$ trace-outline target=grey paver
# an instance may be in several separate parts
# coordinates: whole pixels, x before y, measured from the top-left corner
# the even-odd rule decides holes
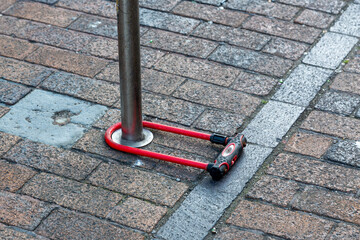
[[[360,141],[354,141],[346,140],[344,141],[340,141],[332,146],[328,151],[325,156],[325,158],[330,159],[328,160],[336,161],[355,166],[360,167]]]
[[[210,55],[210,59],[216,61],[243,68],[263,73],[280,77],[284,75],[291,67],[293,62],[290,60],[283,59],[279,57],[266,55],[253,51],[243,49],[227,45],[223,45],[216,49],[214,53]]]
[[[357,38],[330,32],[326,33],[309,53],[304,59],[303,62],[313,65],[332,69],[336,69],[342,61],[347,55],[358,41]]]
[[[194,29],[200,22],[201,21],[197,20],[190,18],[174,15],[168,13],[151,10],[142,8],[140,8],[140,24],[152,27],[183,33],[188,33]]]
[[[12,105],[19,101],[22,98],[31,91],[31,89],[22,85],[18,84],[17,84],[3,80],[0,77],[0,103],[4,103]]]
[[[242,191],[247,181],[251,178],[258,168],[268,156],[273,149],[252,145],[248,145],[245,150],[241,158],[226,177],[220,181],[216,182],[206,178],[189,194],[180,207],[170,218],[163,227],[159,231],[157,235],[165,239],[203,239],[207,234],[210,229],[217,221],[221,216],[223,212],[240,192]]]
[[[324,11],[329,13],[338,14],[342,8],[343,7],[345,6],[345,2],[340,0],[279,0],[279,2],[280,2],[297,6],[300,6],[316,10],[319,10]]]
[[[336,32],[352,35],[358,37],[360,37],[360,5],[355,4],[351,4],[347,9],[341,16],[337,22],[335,24],[330,30]]]
[[[143,240],[144,238],[140,233],[134,232],[111,224],[103,220],[89,216],[90,215],[81,214],[71,211],[60,208],[53,211],[39,226],[36,230],[36,233],[45,236],[49,237],[53,239],[75,240],[92,239],[118,239],[139,240]]]
[[[270,41],[271,37],[269,36],[252,31],[244,30],[246,29],[235,28],[218,24],[216,24],[209,22],[205,22],[198,26],[194,31],[192,35],[216,41],[225,42],[242,47],[258,50],[261,50],[266,43]]]
[[[225,1],[223,0],[198,0],[197,2],[209,4],[215,5],[219,6],[220,5]]]
[[[301,106],[307,106],[313,98],[314,98],[321,87],[326,81],[329,77],[332,72],[333,71],[315,67],[304,65],[299,65],[286,80],[280,88],[275,94],[272,99],[289,103],[295,104]]]
[[[173,8],[182,0],[140,0],[139,3],[140,6],[149,8],[162,10],[167,11],[171,10]]]
[[[360,103],[360,97],[358,96],[343,92],[339,92],[329,91],[322,97],[316,105],[315,107],[322,110],[338,113],[346,115],[350,115],[355,109],[358,104]]]
[[[271,1],[255,0],[250,0],[252,1],[246,0],[228,0],[225,4],[226,7],[258,14],[265,15],[272,17],[289,20],[296,15],[296,14],[299,10],[299,8],[297,7],[275,3]]]
[[[305,107],[296,106],[285,103],[273,101],[269,101],[256,116],[250,123],[243,132],[247,138],[249,142],[258,144],[269,147],[275,147],[282,138],[287,132],[303,111]]]
[[[69,28],[72,29],[99,35],[115,38],[117,37],[117,23],[115,19],[111,19],[90,15],[83,15],[71,24]]]
[[[105,113],[106,107],[89,103],[69,97],[56,94],[40,90],[35,90],[21,100],[18,104],[14,105],[6,115],[0,119],[0,130],[47,144],[58,146],[69,147],[79,139],[86,129],[85,126],[91,124]],[[61,113],[68,113],[68,116],[61,116]]]

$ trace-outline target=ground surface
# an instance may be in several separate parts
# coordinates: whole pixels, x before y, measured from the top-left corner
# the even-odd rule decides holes
[[[115,2],[103,0],[46,0],[30,1],[0,0],[0,239],[273,239],[360,239],[360,1],[324,0],[279,0],[275,1],[217,0],[140,0],[141,50],[144,119],[155,122],[206,132],[214,132],[229,135],[244,131],[249,142],[242,157],[226,178],[215,184],[206,173],[199,170],[117,152],[107,146],[103,138],[105,130],[120,120],[119,83]],[[155,131],[154,142],[146,149],[211,163],[222,148],[206,142]]]

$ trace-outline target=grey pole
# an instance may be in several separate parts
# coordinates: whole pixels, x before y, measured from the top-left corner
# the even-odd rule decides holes
[[[139,12],[139,5],[138,0],[116,0],[116,5],[118,24],[118,47],[119,59],[120,81],[121,105],[121,114],[122,128],[120,132],[112,134],[113,140],[122,144],[135,147],[140,147],[146,145],[152,141],[152,134],[147,130],[143,129],[142,122],[141,89],[141,76],[140,53],[140,35]]]

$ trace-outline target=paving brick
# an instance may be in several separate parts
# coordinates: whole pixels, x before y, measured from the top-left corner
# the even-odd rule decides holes
[[[295,19],[295,21],[293,22],[297,23],[324,29],[328,27],[334,21],[335,17],[335,16],[325,13],[317,11],[306,9]]]
[[[342,223],[341,222],[329,236],[329,240],[334,240],[349,239],[359,239],[360,237],[360,229],[357,227],[350,225]]]
[[[50,172],[67,177],[73,178],[77,180],[83,179],[94,170],[94,168],[101,162],[94,158],[81,154],[75,153],[70,151],[39,143],[32,142],[28,140],[26,140],[19,143],[6,154],[5,158],[9,159],[15,162],[41,170]]]
[[[182,15],[189,17],[202,19],[207,21],[211,21],[217,23],[237,27],[246,19],[249,15],[239,12],[207,5],[195,3],[196,2],[182,2],[173,9],[173,12],[177,14]]]
[[[264,47],[263,52],[269,53],[278,56],[286,58],[293,60],[295,60],[299,59],[308,48],[309,47],[307,44],[291,41],[286,39],[278,38],[274,38]]]
[[[72,23],[76,19],[80,16],[80,13],[71,11],[65,9],[52,7],[48,5],[34,2],[18,2],[6,11],[3,13],[10,15],[27,19],[41,22],[58,26],[62,27],[66,27]]]
[[[299,40],[306,43],[313,43],[321,33],[321,30],[310,27],[300,25],[289,22],[273,19],[268,18],[260,16],[252,16],[243,26],[244,28],[261,32],[277,36],[294,40],[299,41]]]
[[[282,19],[289,20],[293,18],[299,10],[299,8],[297,7],[281,4],[275,2],[258,0],[254,1],[244,1],[230,0],[225,3],[226,7],[247,12],[259,14]]]
[[[14,164],[1,160],[0,161],[0,189],[3,190],[7,191],[14,192],[20,189],[24,184],[26,182],[33,177],[36,173],[36,172],[30,169],[19,164]]]
[[[333,31],[358,37],[360,37],[359,21],[360,19],[359,15],[360,9],[360,5],[356,4],[351,4],[347,9],[340,17],[338,21],[335,24],[330,30]]]
[[[352,49],[357,42],[357,38],[330,32],[327,32],[320,40],[311,50],[308,55],[304,58],[303,62],[317,66],[333,69],[336,69]]]
[[[269,94],[276,84],[277,84],[278,80],[275,79],[270,77],[259,74],[251,73],[243,71],[240,74],[233,84],[231,86],[233,89],[245,92],[252,94],[260,95],[264,96]]]
[[[53,207],[48,204],[32,198],[27,196],[23,196],[21,195],[8,192],[0,191],[0,221],[5,224],[20,227],[29,230],[33,230],[40,222],[44,218],[49,214]]]
[[[16,18],[9,16],[2,16],[0,19],[0,32],[1,34],[18,36],[18,34],[24,34],[25,28],[28,22],[28,21]]]
[[[79,11],[93,14],[112,18],[116,18],[116,12],[115,3],[110,1],[96,0],[80,0],[76,1],[68,0],[61,0],[55,5],[62,7]]]
[[[32,54],[25,60],[27,60],[34,63],[56,68],[74,73],[85,76],[93,77],[105,67],[108,63],[108,61],[101,59],[95,57],[77,54],[73,52],[63,50],[51,47],[41,47]]]
[[[279,77],[283,76],[292,66],[293,62],[290,60],[288,60],[274,56],[271,56],[260,53],[254,51],[243,49],[236,47],[227,45],[223,45],[216,49],[215,52],[210,55],[210,59],[219,62],[231,65],[237,67],[239,67],[258,72]]]
[[[27,41],[1,35],[0,38],[0,55],[13,58],[19,59],[23,59],[38,48],[39,47]]]
[[[197,181],[201,177],[201,173],[205,171],[200,169],[199,169],[169,162],[163,161],[158,161],[154,168],[157,172],[162,173],[175,178],[180,181],[184,181],[183,180],[191,182]],[[208,158],[187,152],[187,149],[182,150],[169,148],[159,145],[152,144],[154,146],[151,150],[155,152],[160,152],[164,154],[192,160],[200,162],[208,163],[212,161],[208,159]]]
[[[101,164],[99,168],[90,176],[89,181],[93,184],[130,195],[157,203],[172,207],[185,192],[189,188],[185,183],[177,182],[156,174],[114,164]]]
[[[190,33],[201,21],[190,18],[180,16],[171,14],[164,12],[156,11],[148,9],[140,8],[140,24],[146,26],[153,27],[180,33],[185,34]]]
[[[46,218],[36,230],[37,233],[50,238],[55,239],[73,240],[92,239],[123,239],[135,240],[145,239],[142,235],[136,232],[113,225],[105,221],[94,218],[87,215],[76,213],[61,209],[59,209],[52,212],[49,217]]]
[[[16,2],[16,0],[0,0],[0,12],[4,11],[5,10],[10,7],[10,6]]]
[[[254,32],[238,28],[235,28],[217,24],[214,24],[207,22],[203,23],[196,28],[192,34],[192,35],[217,41],[226,42],[235,45],[252,49],[256,50],[260,50],[271,38],[269,36]]]
[[[301,126],[302,128],[322,133],[328,134],[339,137],[352,139],[355,140],[359,139],[360,135],[360,130],[357,126],[360,124],[360,120],[341,116],[336,115],[318,111],[314,111],[310,113],[310,114]]]
[[[187,125],[191,125],[198,116],[204,111],[204,107],[197,105],[193,103],[165,96],[152,94],[148,93],[143,93],[143,113],[151,116],[165,120],[177,122],[181,124]],[[120,102],[116,106],[120,106]]]
[[[141,66],[144,67],[151,68],[161,57],[165,55],[165,53],[159,50],[155,50],[150,48],[145,47],[141,47]],[[118,83],[120,82],[119,73],[119,65],[117,61],[106,66],[103,71],[101,71],[97,76],[96,74],[96,78],[104,80],[113,82]]]
[[[165,55],[165,52],[158,50],[153,49],[145,47],[141,47],[141,66],[143,66],[149,68],[150,68],[157,62]]]
[[[53,202],[62,206],[96,215],[104,218],[117,204],[123,197],[122,195],[82,183],[45,173],[41,173],[33,178],[27,183],[24,186],[21,191],[26,194],[48,202]]]
[[[139,3],[140,6],[143,7],[155,9],[167,11],[170,10],[180,2],[182,0],[140,0]]]
[[[0,79],[0,102],[12,105],[16,103],[31,91],[31,89],[22,85],[17,84],[13,83]]]
[[[306,183],[348,192],[356,192],[359,187],[360,172],[356,169],[348,168],[319,161],[308,159],[287,154],[280,154],[270,166],[267,172],[270,174]]]
[[[199,80],[206,82],[213,83],[218,85],[229,86],[236,78],[240,72],[238,69],[231,67],[218,64],[203,60],[192,58],[188,58],[184,56],[172,54],[169,54],[164,57],[155,65],[155,69],[170,73]]]
[[[90,54],[98,57],[116,60],[118,59],[118,41],[116,40],[103,37],[94,37],[92,41],[90,41],[88,45],[84,46],[83,50],[82,48],[82,53]]]
[[[266,175],[261,178],[255,185],[247,195],[247,197],[264,200],[265,201],[279,205],[284,207],[288,206],[291,201],[300,188],[299,184],[295,182],[283,180],[281,179]]]
[[[15,20],[11,19],[8,23],[14,27],[18,27],[17,25],[21,26],[18,31],[6,30],[8,27],[7,25],[5,29],[6,34],[10,34],[20,38],[28,39],[29,40],[63,48],[75,51],[81,51],[83,47],[87,45],[93,37],[91,35],[62,28],[41,23],[28,21],[29,20],[21,20],[15,18]]]
[[[327,91],[318,102],[315,107],[318,109],[331,112],[343,114],[341,115],[350,115],[356,108],[359,103],[360,105],[360,96],[352,95],[347,93],[341,92]]]
[[[360,223],[360,218],[358,213],[360,209],[360,200],[351,196],[343,194],[337,192],[333,192],[309,186],[295,199],[294,204],[292,204],[294,208],[318,214],[319,215],[326,216],[358,224]]]
[[[339,141],[330,148],[326,154],[325,157],[326,158],[333,161],[336,161],[355,166],[360,167],[360,151],[359,142],[353,141],[349,141],[345,140],[347,141]]]
[[[85,14],[84,14],[69,26],[70,29],[78,30],[80,31],[94,34],[112,38],[117,38],[117,21],[114,19],[105,18],[97,16]]]
[[[359,67],[360,65],[360,56],[355,56],[354,58],[350,60],[348,64],[344,67],[344,70],[351,72],[360,73]]]
[[[198,0],[197,2],[209,4],[219,6],[223,3],[223,0]]]
[[[11,109],[6,107],[0,106],[0,118],[2,117],[7,113],[9,113],[7,112]]]
[[[4,240],[9,239],[36,240],[46,240],[47,238],[37,235],[35,233],[23,230],[24,229],[18,229],[4,225],[0,223],[0,235]]]
[[[156,161],[148,159],[141,158],[138,156],[127,154],[123,152],[115,150],[109,147],[105,141],[104,138],[105,131],[98,130],[94,129],[90,129],[74,146],[74,148],[83,151],[96,154],[110,158],[116,159],[117,161],[136,167],[150,169],[154,167],[156,163]]]
[[[270,147],[274,147],[278,145],[278,144],[294,123],[298,118],[305,108],[280,102],[273,101],[269,101],[261,110],[256,116],[250,123],[243,132],[249,142],[260,144],[260,145]]]
[[[16,82],[23,84],[32,86],[36,86],[53,72],[53,71],[47,68],[41,66],[19,61],[12,59],[4,58],[0,57],[0,77],[11,81]]]
[[[284,149],[291,152],[298,153],[305,155],[313,156],[314,157],[319,158],[326,152],[328,148],[332,145],[333,141],[331,138],[323,136],[324,135],[313,134],[302,132],[296,132],[290,139],[286,144]]]
[[[310,0],[279,0],[279,2],[280,2],[297,6],[309,8],[311,9],[324,11],[329,13],[338,14],[342,8],[343,7],[344,7],[346,3],[340,0],[320,0],[316,1]]]
[[[5,116],[0,119],[0,130],[5,132],[24,137],[31,140],[60,147],[69,148],[82,136],[86,129],[90,125],[98,118],[104,114],[107,108],[103,106],[86,102],[62,95],[52,93],[37,89],[35,89],[18,103],[12,107],[10,111]]]
[[[228,89],[211,85],[209,84],[192,81],[188,81],[180,87],[174,94],[174,96],[190,101],[209,106],[227,110],[232,112],[236,112],[248,116],[255,110],[260,103],[260,99],[251,96],[243,93]]]
[[[3,132],[0,132],[0,156],[2,156],[17,143],[20,139],[20,137],[13,135],[8,134]]]
[[[142,72],[142,88],[153,92],[168,95],[172,94],[186,79],[182,77],[170,74],[165,73],[150,69],[143,69]]]
[[[96,75],[96,78],[99,79],[108,81],[118,83],[120,82],[119,71],[119,64],[118,62],[114,62],[107,65],[100,73]]]
[[[295,239],[324,239],[333,225],[333,223],[327,220],[321,219],[317,217],[307,215],[295,212],[253,202],[245,201],[240,201],[240,202],[234,212],[226,222],[241,227],[254,229],[286,238]]]
[[[197,38],[189,37],[174,33],[171,33],[159,30],[149,30],[142,36],[141,40],[141,44],[146,46],[174,52],[181,53],[202,58],[206,58],[219,44],[206,40]]]
[[[256,233],[255,233],[237,229],[235,228],[229,227],[225,227],[220,230],[220,233],[217,233],[215,237],[213,238],[216,240],[231,240],[235,239],[242,240],[264,240],[265,238],[266,237]]]
[[[154,140],[153,138],[154,143],[159,144],[185,152],[188,152],[200,155],[208,158],[213,159],[218,155],[222,148],[217,145],[215,146],[211,144],[207,141],[201,140],[203,139],[192,138],[180,135],[176,135],[162,131],[153,131],[154,135]]]
[[[154,228],[160,219],[164,216],[167,211],[167,209],[163,207],[154,205],[150,203],[131,197],[127,199],[122,204],[118,206],[109,214],[108,218],[111,220],[128,226],[134,228],[147,232],[151,232]]]
[[[109,109],[103,117],[96,122],[95,123],[93,126],[98,128],[105,129],[109,128],[111,126],[116,123],[121,122],[121,110],[117,109]]]
[[[200,129],[223,134],[229,136],[235,134],[237,129],[241,127],[244,121],[245,117],[243,115],[236,113],[238,114],[230,113],[225,111],[213,110],[206,110],[196,122],[195,127]]]
[[[344,72],[337,75],[334,80],[330,87],[330,88],[347,92],[354,93],[360,95],[360,76],[359,74],[345,73]]]

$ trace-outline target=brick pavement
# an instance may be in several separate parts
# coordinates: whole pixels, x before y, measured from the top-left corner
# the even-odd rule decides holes
[[[358,12],[359,2],[336,0],[301,1],[289,0],[268,1],[218,0],[140,0],[141,45],[144,119],[201,131],[228,134],[247,129],[251,145],[247,152],[262,153],[263,159],[252,159],[261,167],[240,194],[228,199],[226,189],[221,194],[230,203],[215,217],[200,209],[199,223],[205,218],[214,219],[214,230],[205,228],[206,239],[360,239],[360,233],[360,70],[360,44],[354,47],[360,36]],[[110,149],[103,140],[104,130],[120,120],[119,83],[118,78],[115,2],[106,0],[74,1],[68,0],[0,1],[0,189],[0,237],[7,239],[137,239],[168,238],[161,231],[174,213],[188,203],[198,203],[191,193],[206,180],[207,174],[199,170],[126,154]],[[212,161],[221,149],[206,142],[154,131],[155,140],[147,149],[206,162]],[[272,110],[275,123],[269,134],[252,134],[258,126],[270,129],[265,120]],[[9,116],[26,125],[26,129],[16,132],[8,123]],[[53,140],[27,135],[34,127],[49,134]],[[64,128],[74,126],[78,137],[64,138]],[[34,115],[19,114],[19,106],[29,106]],[[47,102],[46,106],[26,99],[39,99],[40,94]],[[86,115],[86,108],[99,110],[94,116]],[[60,144],[55,140],[59,138],[64,141]]]

